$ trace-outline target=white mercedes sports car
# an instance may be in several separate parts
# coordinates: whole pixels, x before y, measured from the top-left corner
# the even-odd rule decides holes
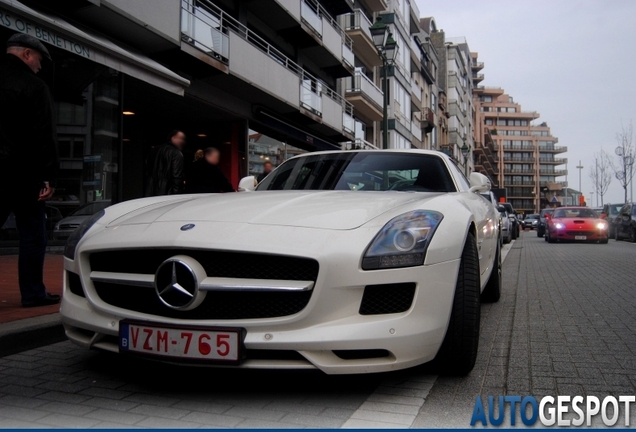
[[[342,151],[311,153],[287,160],[255,188],[253,176],[241,180],[243,192],[227,194],[162,196],[120,203],[92,216],[71,236],[65,250],[65,286],[61,312],[67,336],[81,346],[174,362],[249,368],[316,368],[328,373],[368,373],[406,368],[434,360],[443,373],[466,374],[474,367],[479,340],[480,300],[497,301],[500,295],[501,267],[499,214],[481,194],[491,188],[487,177],[474,172],[468,181],[450,158],[439,152],[412,150],[378,151]]]

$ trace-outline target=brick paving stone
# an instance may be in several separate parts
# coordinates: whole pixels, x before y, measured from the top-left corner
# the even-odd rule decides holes
[[[119,423],[127,425],[133,425],[147,418],[147,416],[143,415],[126,412],[112,410],[100,408],[92,411],[86,414],[85,417],[106,422],[112,422]]]

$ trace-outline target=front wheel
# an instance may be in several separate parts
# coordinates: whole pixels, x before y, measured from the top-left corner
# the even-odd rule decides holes
[[[481,295],[482,301],[492,303],[499,301],[501,293],[502,277],[502,266],[501,249],[499,245],[497,245],[496,254],[493,263],[493,268],[488,281]]]
[[[546,238],[549,243],[555,243],[556,239],[553,238],[548,230],[547,232],[546,230]]]
[[[480,323],[480,273],[476,240],[473,234],[469,232],[463,249],[449,323],[444,340],[434,361],[440,372],[447,375],[463,376],[468,374],[473,368],[477,357]]]
[[[636,243],[636,229],[632,227],[629,230],[629,238],[630,242],[635,243]]]
[[[614,237],[616,241],[620,241],[621,239],[621,237],[619,233],[619,229],[617,228],[616,227]]]

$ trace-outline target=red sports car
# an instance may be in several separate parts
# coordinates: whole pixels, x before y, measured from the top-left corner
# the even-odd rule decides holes
[[[562,207],[554,210],[553,216],[546,221],[546,229],[545,240],[551,243],[559,241],[582,241],[604,243],[608,243],[608,223],[604,220],[600,218],[598,214],[591,209],[586,207]]]

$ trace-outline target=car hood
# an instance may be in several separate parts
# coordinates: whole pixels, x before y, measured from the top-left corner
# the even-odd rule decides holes
[[[325,191],[261,191],[254,192],[202,195],[190,195],[141,207],[111,221],[108,226],[140,224],[149,224],[159,222],[175,222],[194,223],[198,221],[213,222],[227,222],[339,230],[354,229],[384,213],[416,201],[425,202],[441,194],[431,193],[377,192]]]
[[[591,218],[552,218],[551,221],[553,224],[560,223],[567,227],[596,227],[597,223],[606,222],[601,219]]]

